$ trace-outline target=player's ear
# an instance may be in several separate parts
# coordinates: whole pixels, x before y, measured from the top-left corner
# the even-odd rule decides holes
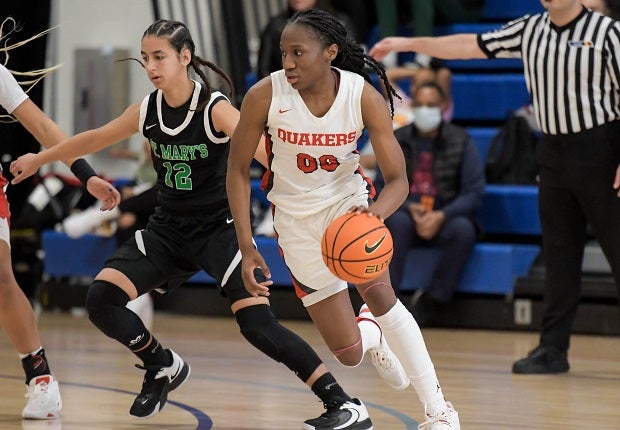
[[[331,44],[331,45],[327,47],[325,51],[326,53],[327,58],[330,62],[334,60],[336,57],[339,51],[339,49],[337,44]]]
[[[190,50],[186,48],[182,50],[180,54],[180,59],[181,63],[185,66],[189,65],[191,63],[191,59],[192,55]]]

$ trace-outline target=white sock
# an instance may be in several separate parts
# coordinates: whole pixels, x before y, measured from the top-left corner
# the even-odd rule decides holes
[[[381,338],[381,330],[378,325],[374,321],[364,319],[360,321],[359,320],[358,324],[360,331],[362,341],[363,355],[370,349],[380,346]]]
[[[19,355],[20,360],[25,358],[29,356],[33,356],[35,355],[43,349],[43,347],[41,346],[32,352],[24,354],[18,352],[18,357]]]
[[[421,332],[414,318],[399,300],[385,315],[375,317],[383,331],[384,336],[410,378],[412,384],[421,402],[427,404],[427,411],[432,414],[437,410],[445,409],[446,405],[442,391],[437,378],[433,364],[427,349]]]

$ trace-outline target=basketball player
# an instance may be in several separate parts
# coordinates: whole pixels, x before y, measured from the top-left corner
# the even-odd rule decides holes
[[[58,418],[62,403],[58,382],[52,374],[40,337],[31,305],[16,281],[12,268],[10,244],[10,216],[9,205],[5,192],[7,181],[4,177],[0,165],[0,325],[18,352],[26,377],[27,395],[28,400],[21,417],[31,419],[49,419]],[[12,74],[4,65],[0,64],[0,105],[15,118],[44,146],[48,148],[66,139],[66,135],[28,96]],[[77,175],[87,187],[88,191],[102,202],[102,210],[113,209],[120,201],[120,194],[107,182],[97,176],[85,160],[67,157],[62,159]],[[6,34],[2,33],[4,28],[17,27],[13,18],[7,18],[0,26],[0,41],[5,41],[12,30]],[[4,52],[42,36],[46,31],[27,40],[7,46],[3,42],[0,52]],[[41,80],[51,69],[28,73],[26,74]]]
[[[426,429],[460,429],[458,414],[444,398],[420,330],[412,316],[396,297],[386,272],[374,281],[355,285],[365,303],[357,320],[351,306],[347,283],[335,277],[322,261],[320,243],[323,233],[332,220],[349,211],[367,212],[383,219],[392,214],[405,200],[408,190],[404,158],[392,131],[391,116],[381,95],[368,83],[367,66],[376,71],[392,94],[394,90],[387,80],[383,67],[365,54],[362,48],[347,33],[345,28],[329,14],[313,8],[297,13],[285,27],[281,39],[283,69],[261,80],[250,89],[243,100],[240,119],[231,142],[227,186],[242,259],[242,273],[246,288],[255,297],[269,296],[269,286],[255,278],[254,271],[259,268],[269,278],[269,270],[263,258],[253,245],[250,225],[248,184],[250,163],[262,133],[266,131],[269,168],[264,179],[267,195],[274,207],[274,227],[284,259],[290,271],[297,293],[331,351],[342,364],[356,367],[362,360],[365,352],[389,343],[398,358],[393,364],[405,368],[405,380],[393,386],[404,389],[411,383],[425,407],[427,422],[422,425]],[[374,189],[360,168],[356,142],[366,126],[374,152],[385,179],[385,188],[369,208],[369,202],[374,196]]]
[[[142,101],[131,106],[120,116],[100,128],[79,134],[53,149],[20,157],[11,167],[17,182],[43,164],[68,155],[95,152],[140,132],[149,140],[154,166],[158,174],[159,204],[146,229],[139,231],[119,248],[96,277],[88,292],[86,305],[91,321],[107,335],[119,341],[142,360],[146,374],[141,392],[134,401],[129,413],[135,417],[148,417],[160,411],[166,403],[167,393],[179,387],[190,376],[190,366],[176,353],[163,347],[135,314],[124,306],[128,301],[155,289],[173,289],[202,269],[215,278],[228,298],[242,334],[254,346],[275,360],[284,364],[309,386],[329,409],[321,417],[306,422],[322,422],[322,426],[305,426],[310,429],[367,429],[357,423],[368,418],[368,412],[361,402],[348,396],[309,345],[295,334],[278,323],[271,311],[267,297],[253,297],[245,290],[241,275],[240,256],[225,189],[226,166],[230,139],[240,114],[222,93],[212,88],[201,66],[206,66],[216,72],[232,87],[230,79],[220,68],[196,55],[194,43],[187,27],[178,21],[160,20],[151,25],[143,34],[141,54],[148,77],[157,89]],[[202,78],[202,84],[189,78],[189,66]],[[266,164],[265,148],[256,153],[258,160]],[[262,285],[270,285],[271,281],[262,280]]]

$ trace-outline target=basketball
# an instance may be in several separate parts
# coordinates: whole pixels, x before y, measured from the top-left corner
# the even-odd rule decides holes
[[[378,217],[365,213],[348,213],[335,219],[324,232],[321,244],[322,257],[329,270],[337,277],[351,283],[361,283],[371,281],[379,276],[388,268],[393,252],[392,236],[386,226]]]

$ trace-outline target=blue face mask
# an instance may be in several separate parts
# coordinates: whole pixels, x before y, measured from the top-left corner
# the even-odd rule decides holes
[[[441,123],[441,109],[438,107],[434,107],[422,106],[420,107],[414,107],[413,111],[414,115],[413,119],[413,123],[417,129],[423,133],[427,133],[433,131],[437,129]]]

